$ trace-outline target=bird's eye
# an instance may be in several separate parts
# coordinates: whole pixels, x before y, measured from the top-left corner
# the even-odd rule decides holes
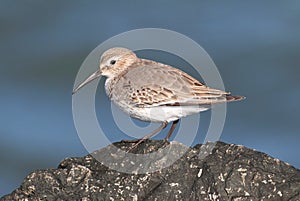
[[[116,62],[116,60],[111,60],[110,63],[112,65],[114,65]]]

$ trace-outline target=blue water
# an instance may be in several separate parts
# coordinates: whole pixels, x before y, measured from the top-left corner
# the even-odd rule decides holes
[[[151,27],[170,29],[186,35],[200,44],[211,56],[219,69],[226,88],[235,94],[248,96],[245,101],[228,105],[227,119],[221,139],[226,142],[244,145],[266,153],[300,169],[299,151],[300,131],[299,121],[300,117],[300,92],[299,88],[300,60],[300,5],[299,1],[254,1],[244,2],[240,1],[212,2],[166,2],[154,1],[127,3],[129,2],[67,1],[53,1],[49,2],[31,1],[2,1],[0,7],[0,91],[1,95],[0,102],[0,196],[9,193],[21,184],[24,177],[36,169],[55,168],[64,157],[84,156],[87,152],[81,143],[74,127],[72,116],[72,101],[71,92],[77,71],[85,58],[96,46],[108,38],[125,31],[138,28]],[[118,141],[126,137],[113,126],[108,127],[108,131],[113,131],[114,135],[110,137],[112,141]],[[98,90],[100,99],[109,106],[108,98]],[[203,115],[204,122],[210,117],[208,113]],[[102,80],[98,89],[104,89]],[[97,109],[102,106],[97,103]]]

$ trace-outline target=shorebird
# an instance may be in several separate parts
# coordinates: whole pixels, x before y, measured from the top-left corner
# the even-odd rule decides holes
[[[137,140],[130,150],[136,147],[141,143],[164,129],[168,123],[173,123],[169,131],[164,140],[169,140],[180,118],[197,113],[205,111],[211,108],[213,104],[242,100],[244,96],[231,96],[229,92],[210,88],[206,86],[193,77],[182,71],[169,65],[146,59],[138,58],[134,52],[125,48],[117,47],[106,50],[101,56],[99,69],[91,75],[73,90],[73,94],[90,82],[99,77],[103,76],[107,77],[105,84],[105,89],[108,96],[119,108],[132,117],[143,121],[152,122],[158,122],[162,123],[159,127],[142,138]]]

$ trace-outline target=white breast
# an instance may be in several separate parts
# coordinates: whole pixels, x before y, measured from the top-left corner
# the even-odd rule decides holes
[[[124,112],[128,114],[132,117],[145,121],[158,122],[165,122],[163,121],[171,122],[186,116],[205,111],[209,109],[209,107],[199,106],[167,106],[147,107],[143,108],[135,107],[131,107],[130,105],[122,104],[122,102],[115,102],[116,105],[121,108]]]

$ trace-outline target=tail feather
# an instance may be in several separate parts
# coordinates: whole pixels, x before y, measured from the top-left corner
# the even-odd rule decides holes
[[[241,96],[226,96],[227,102],[238,101],[245,99],[247,97]]]
[[[239,101],[245,99],[245,97],[243,96],[232,96],[228,95],[230,96],[226,96],[226,101],[224,98],[220,100],[209,100],[198,102],[192,101],[194,102],[177,102],[165,104],[162,105],[169,106],[185,106],[202,105],[207,105],[218,104],[228,102]],[[162,106],[161,104],[160,106]]]

